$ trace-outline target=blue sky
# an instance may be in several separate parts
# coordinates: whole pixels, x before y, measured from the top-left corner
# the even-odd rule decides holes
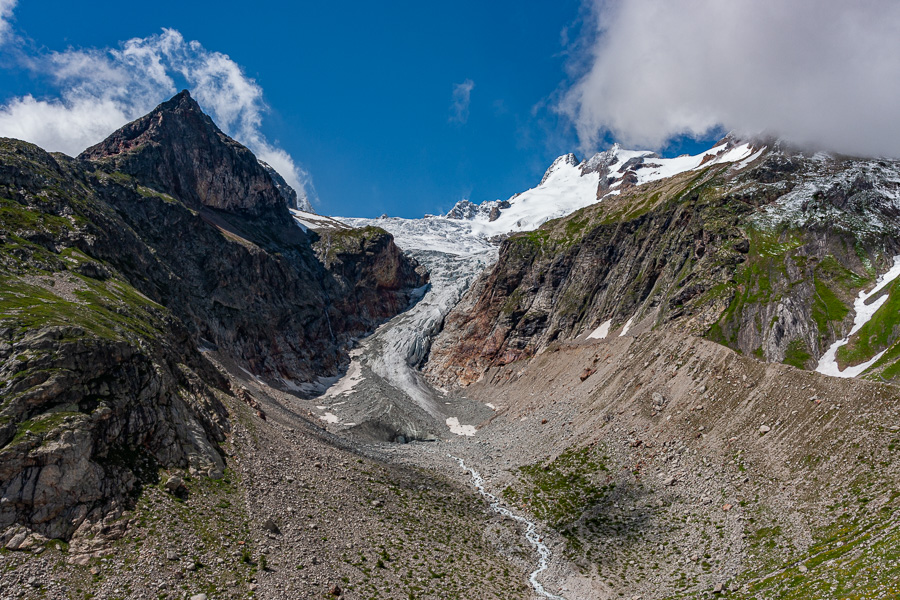
[[[575,126],[556,110],[560,94],[573,83],[566,78],[571,48],[589,14],[580,1],[534,2],[371,2],[313,3],[166,1],[130,3],[96,0],[87,3],[49,0],[18,3],[7,22],[16,39],[0,49],[0,102],[7,103],[28,94],[54,102],[67,84],[53,69],[33,65],[67,52],[116,50],[124,40],[159,35],[163,28],[177,29],[186,41],[197,40],[207,52],[226,54],[261,89],[265,110],[257,133],[267,148],[283,149],[310,176],[319,199],[314,209],[323,214],[355,216],[418,216],[447,210],[461,197],[479,201],[506,197],[534,186],[555,156],[580,148]],[[712,143],[680,138],[666,154],[694,151]],[[454,109],[454,89],[471,81],[468,106]],[[157,103],[169,95],[154,89],[146,94]],[[594,145],[603,150],[613,138],[604,133]],[[176,88],[189,85],[181,76],[172,75]]]

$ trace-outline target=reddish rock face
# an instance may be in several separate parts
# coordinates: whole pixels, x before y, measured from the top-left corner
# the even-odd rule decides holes
[[[428,279],[423,267],[405,257],[394,243],[392,235],[376,226],[349,230],[321,231],[313,247],[317,255],[331,274],[336,289],[330,293],[334,305],[341,313],[374,322],[388,318],[404,310],[409,305],[409,299],[401,290],[424,285]]]

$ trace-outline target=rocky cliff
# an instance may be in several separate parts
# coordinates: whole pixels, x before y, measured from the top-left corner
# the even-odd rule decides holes
[[[187,91],[183,91],[147,115],[121,128],[102,142],[84,151],[78,158],[104,163],[113,170],[136,177],[143,184],[179,199],[192,208],[208,207],[243,212],[258,216],[269,211],[286,214],[287,210],[282,195],[265,169],[248,149],[225,135],[200,108]]]
[[[365,322],[376,322],[384,319],[386,315],[395,315],[409,306],[410,298],[400,292],[414,284],[423,285],[429,280],[426,270],[416,262],[406,257],[394,243],[392,235],[378,227],[367,226],[360,228],[336,229],[321,229],[316,232],[316,240],[313,245],[316,254],[328,270],[335,284],[329,295],[340,314],[355,316]]]
[[[0,140],[0,539],[9,548],[27,547],[47,538],[69,538],[76,532],[105,531],[145,483],[157,477],[158,468],[179,468],[217,478],[225,467],[217,445],[231,429],[223,398],[234,393],[226,380],[199,350],[212,350],[250,372],[292,386],[336,373],[346,361],[345,345],[408,305],[411,290],[424,284],[426,278],[400,253],[386,233],[358,246],[342,246],[338,269],[331,270],[317,258],[309,238],[294,224],[273,181],[248,150],[223,135],[185,92],[73,160],[15,140]]]
[[[830,344],[849,333],[854,321],[853,300],[861,289],[870,287],[900,251],[897,235],[900,225],[900,163],[808,154],[769,140],[755,142],[753,156],[739,163],[711,164],[642,185],[620,186],[596,204],[531,232],[514,235],[503,243],[497,265],[484,274],[446,320],[445,329],[433,345],[427,373],[442,384],[475,382],[487,368],[534,356],[554,342],[581,337],[615,335],[638,329],[663,327],[704,336],[761,359],[813,369]],[[839,366],[861,363],[886,350],[873,369],[887,378],[895,376],[894,362],[900,355],[896,310],[888,308],[900,294],[894,285],[885,292],[891,296],[869,329],[856,334],[838,353]]]

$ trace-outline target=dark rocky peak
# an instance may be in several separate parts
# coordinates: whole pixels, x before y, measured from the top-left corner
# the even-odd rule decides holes
[[[640,168],[647,166],[649,166],[645,164],[645,156],[638,156],[630,159],[625,162],[618,170],[618,172],[623,173],[630,171],[634,171]]]
[[[463,220],[471,220],[480,216],[487,217],[490,222],[495,221],[500,216],[500,211],[512,207],[509,201],[502,200],[484,201],[480,204],[476,204],[468,200],[464,199],[457,202],[454,206],[445,216],[450,219]]]
[[[766,149],[766,154],[780,153],[787,155],[793,155],[806,154],[812,157],[820,149],[802,148],[781,138],[775,133],[768,131],[759,132],[754,134],[740,134],[731,130],[712,147],[707,153],[719,154],[747,143],[754,153],[761,150]]]
[[[617,154],[620,146],[616,143],[609,149],[603,152],[596,153],[590,158],[584,161],[581,167],[583,175],[594,172],[598,172],[604,175],[608,172],[608,168],[617,161]]]
[[[102,142],[85,150],[79,157],[135,177],[142,184],[173,196],[195,208],[207,207],[252,216],[269,215],[285,221],[290,219],[283,196],[273,179],[249,149],[224,134],[185,90],[144,116],[122,127]]]
[[[473,219],[478,213],[478,205],[466,199],[464,199],[457,202],[451,210],[445,216],[450,219],[465,220]]]

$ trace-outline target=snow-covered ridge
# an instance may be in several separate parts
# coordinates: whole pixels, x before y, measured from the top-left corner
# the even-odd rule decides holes
[[[606,196],[618,194],[623,188],[666,178],[712,164],[737,163],[736,168],[743,168],[762,153],[763,149],[757,151],[748,143],[736,144],[730,137],[711,149],[694,156],[687,155],[675,158],[661,158],[652,152],[624,150],[617,145],[580,163],[573,153],[560,156],[550,165],[538,186],[504,200],[492,200],[476,204],[467,200],[460,201],[445,216],[429,216],[419,219],[407,219],[387,217],[372,219],[335,217],[340,221],[354,227],[373,225],[381,227],[393,234],[398,245],[403,249],[434,250],[461,256],[484,252],[496,246],[496,239],[511,233],[534,230],[550,220],[563,217],[600,201]]]
[[[349,229],[350,226],[330,217],[319,215],[314,213],[291,208],[289,210],[295,221],[305,232],[310,229]]]
[[[549,167],[538,186],[504,201],[497,200],[487,201],[477,205],[467,200],[460,201],[444,218],[471,221],[473,234],[486,237],[513,232],[533,230],[549,220],[565,216],[577,210],[595,203],[625,187],[641,185],[714,164],[741,162],[738,168],[745,167],[763,152],[764,148],[756,150],[750,143],[737,144],[727,137],[722,143],[702,153],[671,158],[661,158],[653,152],[625,150],[617,145],[580,163],[573,153],[561,156]]]
[[[616,161],[609,166],[609,189],[613,189],[629,181],[629,173],[634,173],[634,178],[630,180],[635,186],[663,179],[711,165],[744,161],[738,168],[742,168],[763,152],[765,147],[755,151],[751,144],[747,143],[732,146],[726,143],[696,155],[685,155],[674,158],[660,158],[652,153],[618,150],[615,155]]]

